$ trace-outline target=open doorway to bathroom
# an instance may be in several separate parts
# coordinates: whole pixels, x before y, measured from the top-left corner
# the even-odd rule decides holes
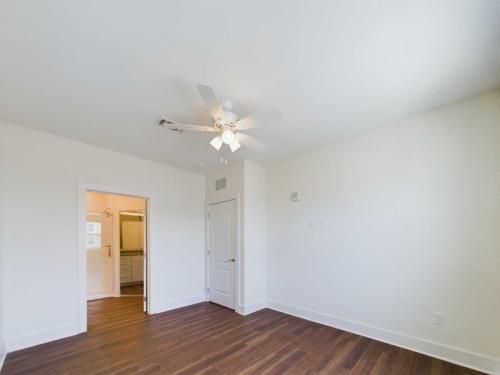
[[[120,229],[120,292],[121,296],[144,296],[144,265],[145,225],[145,209],[140,210],[133,210],[121,211],[119,215]]]
[[[147,262],[145,256],[147,252],[147,199],[143,198],[116,194],[92,191],[86,191],[86,257],[87,301],[100,300],[106,298],[128,298],[132,305],[147,312]]]

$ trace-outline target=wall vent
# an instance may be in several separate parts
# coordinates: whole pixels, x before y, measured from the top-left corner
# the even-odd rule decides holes
[[[224,189],[227,187],[227,178],[225,177],[217,180],[216,181],[216,185],[215,183],[216,191]]]

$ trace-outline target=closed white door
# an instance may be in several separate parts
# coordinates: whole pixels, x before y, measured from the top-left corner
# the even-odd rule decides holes
[[[214,204],[209,206],[209,291],[209,300],[232,309],[235,309],[235,271],[236,261],[235,257],[236,239],[236,219],[235,200]]]
[[[113,272],[112,249],[112,216],[104,214],[100,215],[88,214],[87,219],[87,284],[88,298],[91,299],[111,295],[113,290]]]

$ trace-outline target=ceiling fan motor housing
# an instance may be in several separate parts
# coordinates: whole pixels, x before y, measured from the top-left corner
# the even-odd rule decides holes
[[[222,119],[218,119],[216,122],[215,126],[219,128],[227,128],[227,127],[231,128],[231,129],[235,127],[235,125],[238,120],[238,116],[234,113],[230,111],[224,111],[224,116]]]

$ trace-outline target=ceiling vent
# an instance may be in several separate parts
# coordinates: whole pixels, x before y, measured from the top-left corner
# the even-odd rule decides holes
[[[216,191],[225,189],[227,186],[227,178],[225,177],[217,180],[216,181],[216,185],[215,183]]]
[[[158,121],[159,126],[166,127],[170,130],[176,133],[180,133],[179,134],[184,132],[184,130],[180,129],[175,127],[175,123],[169,120],[163,119],[163,118]]]

